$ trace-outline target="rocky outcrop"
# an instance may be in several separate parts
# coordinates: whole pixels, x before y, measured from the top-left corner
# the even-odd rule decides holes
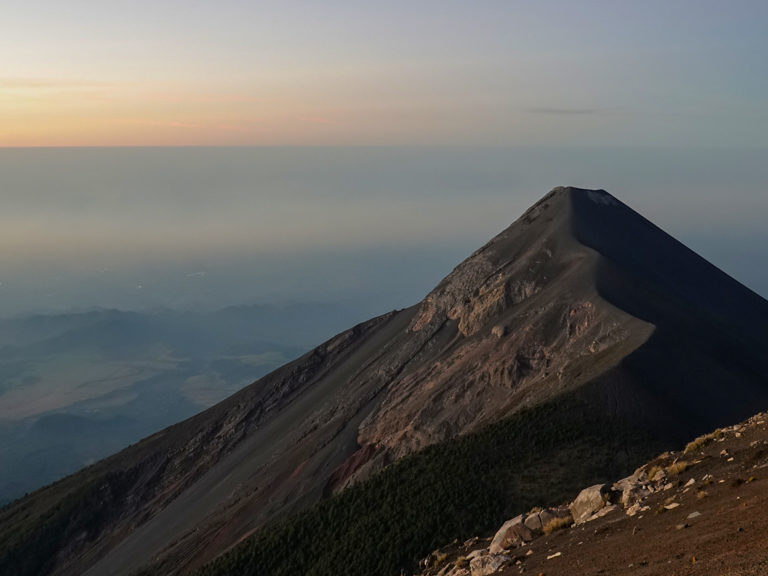
[[[526,525],[533,533],[538,534],[550,530],[555,522],[563,523],[572,518],[572,514],[567,506],[544,509],[536,513],[530,514],[526,519]]]
[[[767,499],[763,488],[753,488],[746,503],[745,491],[761,480],[761,474],[768,466],[768,416],[762,412],[741,423],[704,435],[689,443],[684,452],[664,452],[629,475],[611,484],[599,484],[583,489],[567,507],[532,511],[505,522],[486,548],[478,537],[442,550],[441,570],[436,576],[474,576],[478,574],[493,574],[501,569],[504,574],[614,574],[618,563],[626,575],[634,574],[636,569],[649,564],[648,557],[655,554],[657,566],[669,566],[681,560],[684,567],[694,566],[708,574],[707,566],[714,566],[713,573],[722,573],[722,567],[738,563],[749,574],[758,574],[752,569],[765,563],[765,548],[755,541],[765,542],[765,506],[758,503]],[[562,528],[571,528],[555,535],[553,524],[549,530],[541,528],[571,509],[582,523],[556,522]],[[674,533],[692,528],[696,531],[690,539],[671,537]],[[601,524],[598,519],[620,511],[634,519],[615,517]],[[711,560],[713,543],[717,543],[720,557],[716,562]],[[630,543],[621,553],[622,559],[616,559],[619,542]],[[710,563],[700,566],[697,557]],[[427,569],[421,576],[435,576]],[[690,573],[686,570],[673,570],[674,573]],[[605,554],[605,562],[595,555]],[[595,529],[584,524],[596,523]]]
[[[491,553],[473,558],[469,563],[471,576],[486,576],[494,573],[507,564],[511,563],[512,559],[508,555]]]
[[[560,520],[567,520],[571,518],[571,513],[568,507],[540,509],[522,514],[504,523],[494,536],[489,547],[489,553],[498,554],[505,550],[517,547],[538,537],[552,526],[553,521]]]
[[[505,522],[495,535],[489,548],[490,554],[497,554],[504,550],[515,547],[524,542],[528,542],[532,540],[534,536],[534,532],[525,525],[525,515],[520,515]]]
[[[570,504],[569,508],[576,524],[582,524],[608,504],[610,497],[610,492],[606,484],[598,484],[582,490],[574,501]]]
[[[634,474],[613,484],[612,489],[619,494],[619,503],[625,508],[629,508],[652,493],[648,486],[648,479],[647,474],[643,468],[639,468]]]

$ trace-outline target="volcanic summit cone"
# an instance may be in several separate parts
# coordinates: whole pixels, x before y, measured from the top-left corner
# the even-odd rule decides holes
[[[648,434],[662,445],[682,441],[720,425],[738,421],[768,406],[768,303],[700,257],[603,190],[555,188],[506,229],[464,261],[416,306],[380,316],[342,333],[215,406],[69,478],[18,501],[0,514],[0,569],[24,552],[25,539],[9,544],[9,533],[22,525],[50,537],[49,560],[39,573],[105,575],[126,574],[154,562],[163,562],[165,572],[182,573],[201,565],[271,521],[367,478],[390,463],[426,447],[480,429],[520,411],[562,397],[579,398],[578,408],[608,415]],[[63,502],[67,502],[57,533],[41,518]],[[83,508],[104,511],[86,528],[78,523]],[[629,444],[621,457],[631,463],[635,457]]]

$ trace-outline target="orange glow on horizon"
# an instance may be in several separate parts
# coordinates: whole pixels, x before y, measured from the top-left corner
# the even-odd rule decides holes
[[[337,123],[327,112],[276,98],[269,100],[245,93],[227,92],[199,92],[188,90],[152,89],[135,85],[121,85],[41,79],[0,79],[0,147],[157,146],[216,145],[259,145],[333,141],[334,137],[329,133]]]

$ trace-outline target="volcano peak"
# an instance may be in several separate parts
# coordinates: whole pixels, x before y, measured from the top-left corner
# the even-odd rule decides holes
[[[372,319],[349,329],[213,407],[3,510],[0,540],[16,546],[0,558],[0,568],[15,574],[2,558],[22,558],[24,550],[47,537],[45,521],[26,537],[30,509],[68,529],[52,546],[52,573],[121,576],[150,565],[152,573],[186,574],[279,517],[356,483],[374,479],[377,471],[428,446],[453,441],[515,418],[533,418],[527,408],[538,407],[550,416],[526,423],[557,443],[572,440],[557,425],[577,413],[620,423],[619,429],[651,437],[660,448],[743,418],[768,405],[768,302],[733,280],[604,190],[558,187],[548,193],[511,225],[462,262],[417,305]],[[638,464],[638,439],[621,437],[621,454],[609,453],[626,465]],[[538,452],[526,454],[531,467],[549,459]],[[105,519],[97,529],[86,522],[94,516]],[[498,462],[483,460],[491,478]],[[603,464],[586,460],[592,472],[601,472]],[[562,481],[578,488],[577,480],[568,473]],[[552,462],[572,452],[550,452]],[[462,460],[455,468],[475,465]]]

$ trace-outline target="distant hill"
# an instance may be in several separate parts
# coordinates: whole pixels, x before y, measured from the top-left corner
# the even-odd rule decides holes
[[[341,304],[305,303],[281,306],[256,305],[232,307],[209,313],[178,312],[169,310],[146,313],[106,310],[54,315],[36,315],[0,320],[0,505],[73,472],[152,433],[208,407],[301,353],[355,320],[355,309]]]
[[[0,516],[0,568],[20,574],[73,574],[190,573],[204,566],[205,574],[392,574],[440,543],[491,528],[508,512],[562,497],[591,480],[628,471],[656,451],[721,425],[741,420],[768,403],[768,303],[714,267],[603,190],[555,188],[506,229],[460,264],[419,305],[356,325],[207,410],[6,508]],[[244,541],[230,556],[209,565],[216,556]]]

